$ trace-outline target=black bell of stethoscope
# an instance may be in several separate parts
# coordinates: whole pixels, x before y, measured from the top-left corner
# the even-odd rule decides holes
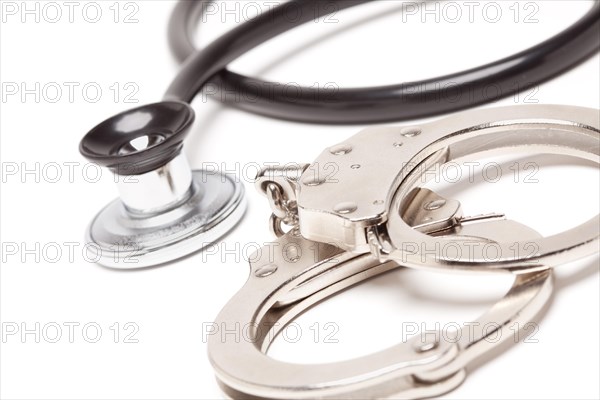
[[[80,153],[89,160],[109,169],[115,174],[120,198],[112,202],[99,212],[88,228],[86,238],[94,260],[103,265],[119,268],[137,268],[160,264],[187,255],[208,245],[230,230],[241,218],[245,209],[243,186],[229,176],[212,171],[191,170],[182,149],[184,140],[194,120],[194,112],[187,103],[175,101],[166,101],[139,107],[119,114],[106,120],[91,130],[80,143]]]

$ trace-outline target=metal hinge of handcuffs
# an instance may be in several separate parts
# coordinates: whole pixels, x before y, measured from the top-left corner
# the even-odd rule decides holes
[[[466,376],[465,368],[469,362],[501,344],[509,335],[503,334],[512,324],[529,322],[545,305],[553,290],[552,266],[598,252],[598,216],[567,232],[544,238],[530,228],[496,214],[463,218],[459,201],[445,199],[419,185],[434,167],[450,161],[484,153],[518,151],[567,154],[599,163],[599,110],[575,107],[535,105],[471,111],[417,127],[379,127],[367,129],[343,142],[324,151],[312,165],[300,165],[296,168],[266,169],[257,178],[257,188],[267,196],[273,212],[270,223],[281,252],[258,252],[251,262],[251,272],[248,282],[220,313],[216,322],[220,326],[248,326],[251,340],[236,340],[218,335],[208,337],[209,355],[221,387],[233,398],[303,399],[316,398],[360,399],[389,397],[418,398],[440,395],[458,386]],[[516,279],[508,294],[479,319],[474,332],[462,336],[458,342],[446,342],[442,334],[432,341],[413,340],[361,358],[329,364],[299,365],[273,360],[265,354],[277,333],[296,316],[319,301],[363,280],[400,266],[418,268],[482,271],[509,271]],[[333,179],[325,179],[331,164],[339,167]],[[484,331],[485,322],[494,322],[498,329]],[[493,261],[483,250],[486,246],[494,248]],[[498,335],[502,340],[484,340],[490,335]],[[421,249],[441,249],[440,244],[446,244],[444,252]],[[281,225],[288,225],[292,228],[286,234]]]

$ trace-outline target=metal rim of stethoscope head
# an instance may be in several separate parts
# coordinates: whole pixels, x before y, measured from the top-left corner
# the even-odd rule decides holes
[[[314,163],[307,167],[296,184],[295,203],[297,208],[299,229],[303,236],[314,241],[332,243],[348,251],[357,252],[372,251],[380,260],[395,259],[403,265],[418,268],[464,269],[469,271],[516,270],[562,264],[566,258],[583,257],[597,252],[599,216],[594,217],[581,225],[559,234],[536,240],[532,249],[532,241],[510,241],[495,245],[493,257],[483,253],[484,247],[472,248],[466,243],[451,247],[446,254],[434,251],[424,252],[420,249],[436,249],[436,238],[421,232],[434,230],[441,232],[467,229],[467,221],[502,219],[502,215],[463,217],[459,203],[435,198],[435,194],[428,193],[419,188],[435,175],[436,167],[453,160],[469,160],[476,157],[522,152],[569,155],[599,164],[600,142],[600,112],[594,109],[557,105],[530,105],[474,110],[418,126],[369,128],[341,143],[325,150]],[[415,205],[428,208],[436,213],[426,213],[428,219],[423,219],[424,211],[430,210],[415,209]],[[332,165],[336,165],[335,176],[329,180]],[[427,204],[414,200],[429,197]]]
[[[233,228],[243,216],[245,209],[244,186],[234,177],[213,171],[191,170],[182,151],[183,141],[194,119],[194,112],[188,104],[181,102],[162,102],[141,107],[116,115],[92,129],[83,139],[80,146],[81,153],[90,160],[110,169],[115,175],[120,197],[103,208],[90,223],[86,233],[86,239],[90,258],[102,265],[115,268],[130,269],[158,265],[190,254],[212,243]]]
[[[266,352],[277,336],[297,316],[319,302],[349,287],[365,280],[399,267],[395,261],[381,262],[368,253],[357,255],[327,244],[309,241],[293,230],[280,237],[267,248],[262,248],[250,257],[250,276],[243,288],[231,299],[218,316],[207,334],[209,356],[221,388],[230,398],[285,399],[341,398],[348,399],[385,398],[392,396],[403,398],[421,398],[441,395],[459,386],[465,378],[467,364],[504,344],[511,335],[510,329],[516,322],[522,326],[536,317],[548,302],[553,290],[552,269],[517,273],[512,287],[506,295],[481,317],[450,338],[442,334],[418,335],[390,348],[362,357],[339,362],[319,364],[297,364],[269,358]],[[516,237],[535,239],[540,235],[523,225],[512,221],[495,221],[504,228],[497,231],[484,224],[474,231],[483,241],[493,241],[495,235],[503,236],[507,229]],[[460,235],[443,239],[460,242]]]

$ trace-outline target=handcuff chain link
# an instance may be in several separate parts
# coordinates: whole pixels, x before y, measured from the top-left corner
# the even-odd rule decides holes
[[[298,209],[296,199],[290,199],[286,198],[280,185],[274,182],[268,182],[266,185],[266,194],[272,213],[269,219],[269,228],[276,237],[282,237],[286,232],[282,229],[282,224],[291,227],[292,230],[298,228]]]

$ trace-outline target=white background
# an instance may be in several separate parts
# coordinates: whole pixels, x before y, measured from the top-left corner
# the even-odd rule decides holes
[[[78,141],[94,124],[133,105],[123,101],[133,85],[140,90],[132,96],[142,104],[157,101],[179,68],[169,51],[165,32],[173,1],[135,1],[134,9],[121,1],[116,24],[113,1],[98,1],[103,14],[98,23],[86,22],[81,13],[86,2],[80,2],[70,23],[66,5],[57,2],[64,15],[56,24],[48,21],[54,14],[36,16],[2,15],[0,81],[32,88],[55,82],[63,88],[62,98],[52,104],[55,93],[3,96],[1,106],[1,154],[3,173],[1,196],[1,241],[18,247],[17,255],[3,254],[1,273],[1,319],[4,327],[47,328],[37,344],[35,335],[3,335],[1,346],[0,397],[8,399],[130,399],[192,399],[221,398],[203,343],[203,324],[210,323],[230,297],[244,284],[249,269],[242,250],[249,243],[265,243],[272,239],[267,228],[268,206],[249,181],[254,170],[243,167],[249,163],[312,161],[323,149],[359,131],[363,126],[340,127],[298,124],[268,119],[223,107],[214,101],[195,101],[196,122],[185,149],[194,168],[213,162],[243,177],[250,206],[242,224],[222,240],[219,249],[238,249],[237,254],[197,254],[164,267],[122,272],[87,263],[81,255],[84,229],[95,213],[116,196],[116,188],[107,170],[94,184],[84,172],[85,161],[78,153]],[[564,29],[587,11],[588,1],[537,1],[533,6],[520,2],[516,17],[512,1],[497,1],[503,13],[497,24],[485,20],[481,2],[470,23],[465,3],[455,2],[464,14],[458,23],[445,21],[442,2],[437,15],[402,15],[399,1],[384,1],[337,13],[333,21],[310,23],[262,45],[230,66],[233,70],[271,80],[308,85],[334,83],[340,86],[380,85],[425,78],[469,68],[524,49]],[[512,282],[508,276],[460,276],[399,270],[365,283],[328,301],[298,319],[303,337],[296,343],[279,338],[269,352],[275,358],[299,362],[323,362],[345,359],[383,349],[397,342],[404,323],[469,322],[503,295]],[[538,343],[521,343],[471,371],[465,383],[446,398],[599,398],[599,290],[598,257],[557,268],[556,293],[533,338]],[[598,171],[592,166],[557,157],[532,156],[523,160],[539,163],[538,184],[514,183],[510,175],[497,184],[466,185],[466,191],[452,194],[462,202],[466,215],[498,211],[547,235],[572,227],[599,213]],[[534,102],[600,107],[600,63],[597,55],[579,67],[523,95],[498,101],[495,105]],[[254,12],[240,3],[229,1],[227,7],[238,11],[224,15],[225,2],[199,31],[198,43],[204,45]],[[103,333],[97,343],[88,343],[81,330],[87,322],[99,325]],[[82,86],[90,83],[99,85],[103,92],[97,103],[83,97]],[[328,321],[337,325],[336,343],[323,343]],[[56,170],[43,172],[49,162],[61,165],[62,178],[52,184]],[[42,249],[59,247],[63,253],[55,263]],[[62,326],[62,336],[57,343],[49,343],[54,336],[53,323]],[[132,326],[137,326],[136,343],[123,343]],[[78,82],[72,102],[64,82]],[[20,174],[24,168],[33,169],[39,162],[40,176]],[[65,323],[78,323],[71,344]],[[76,243],[74,260],[70,259],[66,243]],[[137,23],[124,23],[124,18],[134,10]],[[65,162],[77,163],[71,180]],[[114,339],[115,322],[120,324],[117,344]],[[113,87],[116,83],[121,90],[115,102]],[[319,323],[319,340],[315,343],[315,323]],[[4,176],[16,164],[18,174]],[[22,251],[39,246],[37,255]]]

